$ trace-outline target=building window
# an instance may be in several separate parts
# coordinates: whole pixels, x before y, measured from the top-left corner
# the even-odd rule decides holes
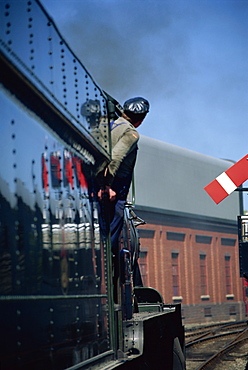
[[[236,244],[236,239],[226,238],[221,238],[221,245],[228,246],[235,246]]]
[[[139,234],[140,238],[142,238],[153,239],[155,234],[155,230],[151,229],[139,229]]]
[[[201,297],[206,297],[208,296],[208,292],[207,275],[206,254],[200,254],[200,281]]]
[[[179,297],[180,293],[179,280],[179,254],[177,253],[173,253],[171,254],[172,258],[172,277],[173,295],[175,297]]]
[[[167,240],[182,241],[186,240],[185,239],[185,233],[169,232],[170,231],[166,232],[166,234]]]
[[[205,307],[204,310],[204,316],[207,317],[212,317],[211,307]]]
[[[231,306],[229,309],[229,315],[231,316],[235,316],[236,314],[236,307],[235,306]]]
[[[141,276],[143,284],[144,287],[148,286],[147,275],[147,252],[145,251],[141,251],[139,255],[139,264]]]
[[[232,289],[231,272],[231,260],[230,256],[225,255],[225,273],[226,291],[226,295],[229,296],[232,294]]]
[[[212,240],[212,237],[211,236],[201,235],[196,235],[195,237],[196,243],[211,244]]]

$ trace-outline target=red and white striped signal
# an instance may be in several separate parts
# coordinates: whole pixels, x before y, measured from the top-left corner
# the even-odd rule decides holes
[[[216,204],[220,203],[221,201],[229,195],[238,187],[244,182],[248,179],[248,154],[224,172],[221,174],[214,180],[204,187],[204,189],[210,196]]]

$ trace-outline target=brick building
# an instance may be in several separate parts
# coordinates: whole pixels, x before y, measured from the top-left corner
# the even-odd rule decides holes
[[[239,262],[237,228],[237,217],[242,211],[241,193],[235,192],[217,206],[202,188],[234,163],[230,161],[217,159],[210,157],[149,138],[141,137],[139,154],[135,172],[136,194],[136,205],[135,209],[138,215],[146,221],[146,225],[139,227],[141,247],[140,264],[144,285],[152,287],[160,291],[166,303],[173,302],[180,302],[185,323],[203,323],[213,321],[222,321],[232,319],[241,320],[245,314],[242,285],[242,281],[239,275]]]

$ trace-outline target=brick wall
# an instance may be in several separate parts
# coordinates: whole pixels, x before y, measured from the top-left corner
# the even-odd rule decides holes
[[[178,302],[182,304],[184,319],[185,323],[220,321],[232,319],[239,320],[244,317],[244,309],[242,287],[242,282],[239,276],[239,266],[238,243],[236,225],[212,220],[203,220],[193,217],[178,215],[157,214],[153,212],[141,211],[137,214],[147,221],[146,225],[139,227],[141,249],[140,262],[144,285],[155,288],[162,294],[165,303]]]

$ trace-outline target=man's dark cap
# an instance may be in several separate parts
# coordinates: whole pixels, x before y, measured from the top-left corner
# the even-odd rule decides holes
[[[125,112],[129,112],[133,114],[145,114],[149,112],[149,102],[145,99],[141,97],[136,97],[130,99],[125,102],[123,107]]]

